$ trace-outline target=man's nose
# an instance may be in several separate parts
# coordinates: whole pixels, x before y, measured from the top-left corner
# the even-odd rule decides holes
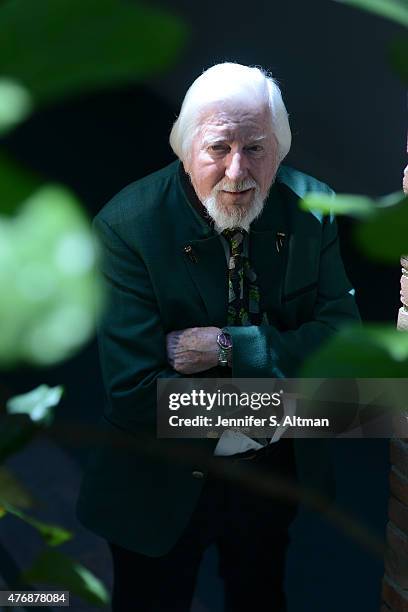
[[[247,176],[247,170],[245,157],[240,152],[236,152],[230,154],[226,167],[225,174],[228,179],[232,181],[239,181],[244,180]]]

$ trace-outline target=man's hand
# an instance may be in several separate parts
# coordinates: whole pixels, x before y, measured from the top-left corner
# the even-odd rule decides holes
[[[195,327],[168,333],[166,337],[167,353],[169,363],[176,371],[182,374],[192,374],[210,369],[218,365],[218,353],[217,336],[221,330],[216,327]]]

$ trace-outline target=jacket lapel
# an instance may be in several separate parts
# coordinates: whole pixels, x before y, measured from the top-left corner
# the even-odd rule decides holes
[[[227,303],[227,263],[220,237],[215,233],[208,238],[192,240],[184,246],[184,251],[185,261],[189,272],[194,283],[203,301],[208,317],[207,325],[213,325],[219,327],[226,325]]]
[[[252,224],[250,234],[250,261],[257,275],[261,293],[261,306],[263,310],[273,310],[280,307],[291,238],[288,216],[285,212],[284,202],[279,192],[278,186],[274,184],[270,192],[268,200],[260,217]]]

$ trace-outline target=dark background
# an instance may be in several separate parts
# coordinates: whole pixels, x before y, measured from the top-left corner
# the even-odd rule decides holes
[[[401,189],[402,171],[406,163],[406,92],[386,61],[387,45],[402,29],[387,21],[328,0],[291,0],[280,3],[249,2],[221,0],[201,3],[184,0],[163,1],[159,4],[182,17],[191,27],[190,41],[174,69],[140,84],[70,100],[37,113],[8,137],[5,144],[14,157],[50,180],[66,183],[78,194],[92,217],[118,189],[174,160],[167,138],[188,85],[206,68],[223,60],[267,67],[279,81],[291,122],[294,146],[285,162],[330,184],[336,191],[377,196]],[[95,341],[74,358],[54,368],[36,370],[21,368],[2,376],[1,397],[27,391],[43,382],[65,385],[66,395],[58,411],[57,422],[68,433],[53,440],[45,438],[14,460],[14,467],[34,489],[43,489],[42,498],[50,504],[49,517],[74,527],[79,534],[70,551],[110,583],[110,560],[102,541],[83,530],[75,521],[73,510],[81,469],[90,447],[87,441],[72,434],[84,425],[95,423],[102,410],[102,393]],[[288,585],[290,612],[378,610],[383,561],[313,513],[303,512],[294,526],[296,537],[288,561]],[[386,440],[334,441],[333,456],[336,467],[339,504],[354,514],[375,535],[383,539],[386,520],[388,488],[388,444]],[[352,245],[350,220],[339,219],[343,256],[350,279],[355,287],[363,320],[395,323],[399,304],[399,261],[393,267],[370,263]],[[215,551],[210,549],[204,559],[196,595],[194,611],[221,610],[222,586],[215,574]],[[23,567],[37,543],[27,530],[24,547],[11,520],[0,528],[0,534]]]

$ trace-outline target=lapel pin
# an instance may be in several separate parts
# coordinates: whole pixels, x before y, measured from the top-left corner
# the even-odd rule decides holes
[[[195,264],[196,262],[197,264],[198,260],[193,250],[191,245],[186,245],[183,249],[183,251],[189,258],[191,262]]]
[[[282,232],[277,232],[276,237],[276,241],[275,243],[277,252],[279,253],[283,247],[286,236],[286,234]]]

